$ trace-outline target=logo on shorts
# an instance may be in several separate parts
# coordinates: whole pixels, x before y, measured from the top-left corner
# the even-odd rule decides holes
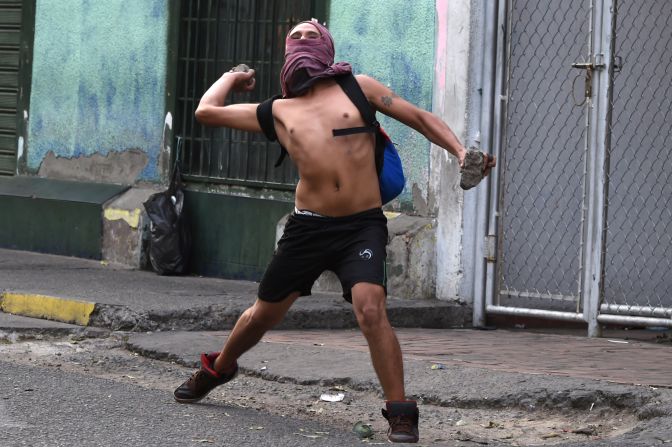
[[[368,249],[367,249],[360,251],[359,255],[361,259],[365,260],[369,260],[372,258],[373,254],[372,250]]]

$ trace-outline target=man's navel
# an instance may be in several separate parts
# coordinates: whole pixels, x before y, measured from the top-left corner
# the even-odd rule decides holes
[[[343,117],[346,118],[350,117],[349,116],[349,115],[346,111],[344,114],[343,112]]]

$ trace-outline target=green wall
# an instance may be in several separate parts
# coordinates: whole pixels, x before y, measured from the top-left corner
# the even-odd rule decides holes
[[[191,191],[185,191],[185,210],[192,237],[192,256],[189,272],[207,276],[219,276],[227,278],[259,281],[272,257],[275,247],[276,226],[279,220],[293,209],[292,203],[274,200],[248,198]]]
[[[70,158],[133,149],[139,149],[147,154],[149,161],[139,177],[145,180],[158,180],[160,176],[157,163],[161,148],[165,108],[166,52],[169,0],[143,0],[139,1],[117,0],[37,0],[36,7],[32,85],[27,152],[27,168],[36,172],[49,150],[59,157]]]
[[[96,259],[102,259],[102,222],[103,204],[115,196],[124,192],[127,187],[116,185],[81,183],[24,176],[0,177],[0,209],[3,217],[0,221],[0,247]]]
[[[435,0],[369,0],[365,2],[358,0],[340,0],[331,2],[328,26],[335,40],[337,61],[347,61],[351,63],[355,72],[369,75],[392,88],[399,96],[424,109],[431,111],[434,68],[436,13]],[[415,183],[421,191],[426,192],[429,178],[430,144],[423,136],[396,121],[381,115],[379,120],[399,149],[407,177],[406,188],[401,197],[402,209],[412,208],[412,187]]]

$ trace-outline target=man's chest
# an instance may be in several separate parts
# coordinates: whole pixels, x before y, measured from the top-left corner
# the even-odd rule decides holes
[[[357,108],[344,93],[339,86],[335,85],[309,97],[295,98],[279,101],[274,104],[273,114],[280,123],[287,128],[288,132],[295,131],[292,133],[305,129],[311,132],[319,131],[331,135],[333,129],[364,125],[363,120]]]

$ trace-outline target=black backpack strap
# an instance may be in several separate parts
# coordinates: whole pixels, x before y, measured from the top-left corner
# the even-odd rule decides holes
[[[278,167],[281,165],[288,153],[286,149],[281,145],[280,146],[281,151],[274,165],[274,167]]]
[[[333,136],[343,136],[355,134],[360,133],[373,133],[378,129],[373,125],[371,126],[357,127],[338,129],[332,129]]]
[[[377,172],[380,174],[383,165],[385,141],[380,131],[380,123],[376,120],[375,111],[369,102],[353,74],[349,73],[335,78],[336,81],[359,111],[364,121],[369,126],[341,129],[333,129],[332,132],[334,136],[350,135],[356,133],[371,132],[375,132],[376,142],[375,160]]]
[[[277,141],[277,134],[275,130],[274,121],[272,110],[273,102],[283,97],[280,95],[275,95],[259,104],[256,111],[257,118],[264,135],[271,141]],[[277,167],[283,162],[287,154],[286,149],[280,144],[281,152],[274,166]]]
[[[354,76],[350,73],[346,75],[336,77],[335,80],[341,87],[349,98],[355,105],[358,109],[364,121],[368,124],[376,129],[380,127],[379,123],[376,119],[375,112],[369,102]],[[339,129],[333,131],[344,131],[349,129]],[[354,129],[364,129],[362,128],[351,128]]]
[[[276,95],[269,98],[258,105],[256,112],[257,118],[264,135],[271,141],[277,141],[277,135],[275,129],[272,111],[273,102],[281,97],[281,95]]]

